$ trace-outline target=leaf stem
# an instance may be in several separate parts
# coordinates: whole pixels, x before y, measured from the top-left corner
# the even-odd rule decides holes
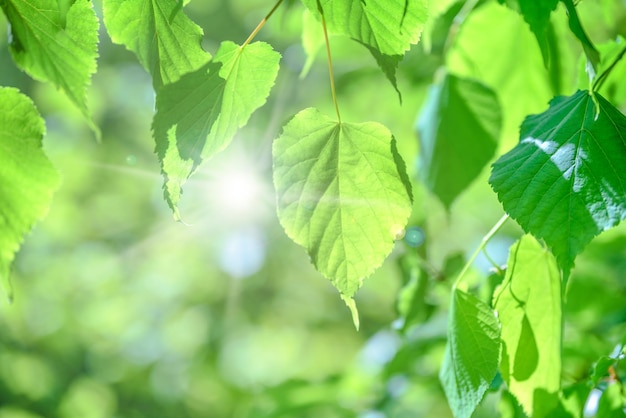
[[[341,118],[338,105],[335,86],[331,53],[327,28],[325,17],[323,9],[319,0],[317,0],[317,4],[318,10],[321,16],[321,20],[324,34],[326,47],[329,72],[331,92],[339,124],[341,122]]]
[[[609,67],[606,68],[602,73],[594,82],[592,86],[592,91],[598,91],[610,73],[626,53],[626,45],[616,57]]]
[[[505,214],[492,228],[482,239],[481,243],[466,263],[456,279],[453,285],[453,290],[457,288],[461,281],[463,277],[467,272],[477,257],[485,248],[487,244],[500,229],[509,218],[509,214]]]
[[[243,44],[242,43],[241,49],[245,48],[249,43],[251,43],[254,38],[261,29],[266,23],[273,14],[278,8],[283,1],[284,0],[278,0],[277,2],[266,16],[262,19]]]

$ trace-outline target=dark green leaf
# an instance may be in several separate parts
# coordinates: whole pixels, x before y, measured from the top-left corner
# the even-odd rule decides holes
[[[282,135],[274,142],[274,181],[278,197],[278,216],[283,227],[292,240],[306,248],[316,268],[347,298],[351,298],[361,285],[363,280],[382,264],[393,248],[397,232],[405,226],[411,210],[411,195],[403,178],[407,176],[395,150],[392,135],[383,125],[371,122],[358,124],[333,121],[315,109],[310,108],[300,112],[285,126]]]
[[[419,169],[420,177],[430,190],[449,208],[458,195],[470,185],[494,155],[500,134],[502,119],[498,100],[494,92],[489,88],[475,80],[465,79],[448,74],[441,84],[433,86],[419,118],[417,127],[420,144]]]
[[[448,339],[442,367],[439,376],[450,406],[456,418],[469,418],[481,400],[496,375],[499,362],[500,342],[500,331],[499,324],[492,309],[482,301],[473,296],[458,289],[453,289],[451,297],[451,302],[448,325]]]
[[[229,41],[223,43],[213,60],[208,64],[159,90],[156,99],[156,113],[153,124],[154,134],[165,180],[164,190],[166,199],[178,217],[176,207],[182,192],[181,186],[201,162],[219,152],[229,144],[237,130],[245,124],[253,112],[265,103],[276,78],[279,66],[280,55],[272,49],[269,44],[259,42],[248,45],[243,48]]]
[[[58,174],[42,150],[42,140],[45,130],[44,122],[31,100],[16,89],[0,87],[0,199],[3,203],[0,207],[0,279],[5,281],[9,274],[11,263],[24,237],[38,220],[46,214],[54,192],[60,183]]]
[[[525,230],[546,241],[552,248],[567,278],[576,256],[594,236],[620,222],[626,215],[626,152],[626,118],[600,95],[596,94],[599,110],[597,115],[593,98],[585,91],[580,91],[572,96],[555,98],[546,112],[528,117],[521,126],[519,144],[494,163],[490,182],[504,208]]]

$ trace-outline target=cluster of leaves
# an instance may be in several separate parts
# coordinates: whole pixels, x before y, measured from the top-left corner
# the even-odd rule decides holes
[[[489,181],[506,213],[528,233],[511,246],[506,272],[500,275],[501,287],[486,299],[475,296],[464,279],[473,257],[461,271],[451,291],[447,344],[440,378],[455,416],[470,417],[498,376],[505,382],[513,407],[531,416],[580,415],[587,392],[561,388],[562,298],[575,258],[596,235],[618,224],[626,215],[626,117],[598,91],[626,50],[622,45],[600,52],[585,33],[572,0],[562,0],[571,33],[583,49],[590,86],[569,96],[555,96],[545,112],[527,117],[521,125],[519,143],[493,164]],[[426,1],[303,0],[310,25],[304,35],[304,46],[312,57],[319,46],[312,37],[323,35],[328,53],[330,89],[337,114],[331,118],[313,107],[300,111],[285,126],[273,146],[274,177],[279,221],[290,238],[305,248],[318,271],[333,282],[359,324],[353,297],[366,277],[382,264],[402,236],[412,211],[412,186],[392,133],[378,122],[343,122],[335,93],[328,33],[346,36],[367,48],[398,93],[396,71],[402,58],[419,39],[425,25],[432,24],[432,33],[444,33],[440,54],[445,56],[464,18],[487,2],[470,1],[453,4],[439,16],[428,20]],[[201,48],[203,32],[174,0],[103,0],[104,25],[113,42],[127,47],[151,76],[157,102],[152,128],[164,180],[164,196],[176,219],[183,186],[200,164],[228,146],[237,132],[268,99],[280,67],[280,54],[267,43],[252,40],[283,1],[279,1],[242,45],[225,40],[213,56]],[[495,156],[502,133],[504,109],[496,92],[481,80],[444,70],[431,88],[417,124],[420,147],[418,162],[420,180],[449,209]],[[54,0],[0,0],[0,4],[11,25],[11,52],[17,65],[37,80],[49,82],[65,92],[98,136],[85,99],[90,78],[96,70],[98,21],[90,0],[61,3]],[[44,123],[30,99],[14,88],[0,88],[0,199],[11,203],[0,208],[0,277],[6,279],[19,244],[35,222],[44,215],[60,180],[42,151]],[[506,5],[520,12],[535,36],[548,72],[557,66],[561,57],[550,18],[560,1],[509,0]],[[409,301],[405,319],[418,315],[425,321],[427,306]],[[616,360],[612,357],[598,365],[597,376],[605,376]],[[482,246],[496,233],[503,221],[486,236]]]

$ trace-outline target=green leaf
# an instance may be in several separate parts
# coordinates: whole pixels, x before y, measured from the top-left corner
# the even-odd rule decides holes
[[[1,5],[11,25],[11,41],[10,48],[13,58],[20,68],[37,80],[50,82],[63,91],[78,108],[97,133],[98,129],[92,121],[86,102],[86,94],[91,76],[96,70],[98,31],[98,22],[91,1],[83,0],[76,0],[66,12],[61,10],[56,0],[0,0]]]
[[[597,386],[601,381],[609,375],[609,369],[615,366],[618,360],[607,356],[601,356],[598,360],[594,365],[591,371],[590,380],[592,382],[593,386]]]
[[[3,203],[0,207],[0,280],[5,281],[9,274],[11,264],[23,238],[31,229],[35,223],[46,214],[54,192],[60,183],[58,174],[42,150],[42,140],[45,130],[44,122],[31,100],[14,88],[0,87],[0,199]]]
[[[527,416],[524,412],[522,408],[519,404],[516,398],[507,390],[503,390],[501,393],[501,397],[498,406],[498,411],[501,418],[526,418]]]
[[[409,49],[411,44],[417,43],[427,18],[427,2],[423,0],[345,0],[341,1],[329,0],[303,0],[304,3],[315,16],[319,16],[318,1],[322,8],[329,30],[334,33],[347,35],[360,42],[377,50],[382,54],[389,55],[403,55]]]
[[[577,254],[585,247],[594,236],[620,222],[626,215],[626,144],[626,118],[600,95],[596,93],[597,109],[592,97],[585,91],[579,91],[572,96],[555,98],[544,113],[527,117],[521,127],[519,144],[497,160],[493,167],[490,182],[505,210],[527,231],[539,238],[543,238],[551,247],[567,277]]]
[[[448,74],[441,83],[431,87],[428,97],[419,117],[417,126],[420,148],[418,169],[421,179],[432,192],[449,208],[458,195],[470,185],[494,155],[500,135],[502,120],[499,102],[494,92],[486,86],[475,80],[461,78]]]
[[[153,78],[153,84],[157,90],[163,85],[172,83],[178,80],[182,75],[198,69],[206,63],[212,57],[202,49],[201,44],[203,33],[202,29],[194,23],[181,11],[176,12],[180,3],[176,0],[104,0],[104,19],[107,30],[113,42],[124,45],[137,56],[140,62]]]
[[[238,129],[246,124],[252,113],[266,102],[278,72],[280,56],[269,44],[258,42],[242,47],[229,41],[223,43],[212,61],[196,71],[185,75],[177,81],[164,87],[157,92],[156,109],[153,126],[157,152],[165,179],[164,190],[165,197],[177,218],[178,214],[176,207],[182,192],[181,187],[201,162],[219,152],[229,144]]]
[[[500,333],[499,324],[492,309],[486,304],[472,295],[455,288],[452,292],[448,326],[448,340],[439,377],[447,397],[450,406],[456,418],[469,418],[481,400],[496,375],[499,361],[500,341]]]
[[[278,215],[283,228],[292,240],[306,248],[315,266],[344,296],[351,298],[361,285],[363,280],[382,264],[393,248],[396,232],[406,224],[411,211],[411,196],[404,165],[395,149],[395,141],[388,129],[378,123],[370,122],[357,124],[333,121],[315,109],[310,108],[300,112],[285,126],[282,134],[274,143],[274,181],[278,198]]]
[[[559,0],[515,0],[520,12],[529,26],[536,38],[542,53],[544,63],[548,66],[550,59],[550,48],[548,40],[548,31],[550,24],[550,13],[555,10]]]
[[[494,305],[501,323],[502,354],[501,373],[509,388],[529,416],[535,416],[536,393],[541,390],[545,393],[557,396],[560,387],[561,371],[561,282],[560,273],[553,255],[545,249],[530,235],[525,235],[510,248],[505,279],[494,299]]]
[[[402,103],[402,96],[400,91],[397,85],[396,72],[399,65],[403,58],[403,55],[393,55],[381,54],[377,49],[365,44],[364,45],[369,51],[375,59],[379,67],[383,72],[394,88],[398,95],[400,103]]]
[[[536,45],[536,40],[526,23],[513,11],[494,2],[486,2],[483,6],[473,10],[464,22],[455,40],[446,57],[448,71],[459,76],[478,79],[492,88],[497,94],[502,109],[503,123],[503,133],[501,141],[507,144],[518,133],[521,121],[529,114],[541,111],[553,94],[547,73],[541,70],[543,66],[541,54]]]

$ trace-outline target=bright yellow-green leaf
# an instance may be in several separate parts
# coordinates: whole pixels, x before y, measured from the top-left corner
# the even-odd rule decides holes
[[[116,43],[124,45],[137,56],[142,65],[153,76],[153,84],[157,89],[164,84],[168,84],[177,80],[184,74],[196,70],[206,63],[212,57],[201,48],[203,30],[189,19],[180,8],[180,3],[176,0],[104,0],[104,18],[107,30],[112,40]]]
[[[411,210],[411,198],[407,183],[404,165],[396,152],[392,135],[384,126],[372,122],[356,124],[334,121],[315,109],[310,108],[300,112],[285,126],[282,135],[274,142],[274,181],[278,197],[278,215],[281,223],[292,240],[306,248],[315,266],[344,296],[351,298],[367,276],[380,266],[392,250],[397,229],[405,226]]]
[[[177,217],[176,207],[182,192],[182,185],[200,163],[220,151],[228,145],[238,129],[246,123],[253,112],[265,103],[278,73],[280,56],[269,44],[258,42],[242,47],[228,41],[223,43],[212,61],[194,72],[185,75],[177,81],[162,88],[157,92],[156,105],[157,112],[153,124],[154,134],[165,180],[164,191],[166,199]]]
[[[2,204],[0,208],[0,279],[6,280],[10,270],[10,265],[24,237],[38,220],[46,214],[53,194],[59,183],[59,176],[42,150],[42,140],[45,130],[44,122],[31,100],[14,88],[0,87],[0,200]]]
[[[65,92],[72,101],[96,130],[86,103],[86,92],[92,75],[96,70],[98,31],[98,21],[90,0],[76,0],[65,12],[56,0],[0,0],[0,4],[10,22],[12,37],[10,47],[13,58],[20,67],[35,79],[50,82]]]
[[[494,305],[501,323],[502,353],[501,373],[509,389],[515,396],[527,414],[533,416],[536,393],[541,391],[556,398],[560,389],[561,371],[561,276],[553,255],[539,244],[531,235],[525,235],[511,247],[507,267],[505,279],[494,299]]]
[[[347,35],[360,42],[377,50],[382,54],[389,55],[403,55],[409,49],[410,45],[418,42],[427,17],[426,0],[344,0],[340,1],[332,0],[303,0],[304,4],[316,15],[319,15],[318,2],[322,7],[327,24],[332,32]]]

